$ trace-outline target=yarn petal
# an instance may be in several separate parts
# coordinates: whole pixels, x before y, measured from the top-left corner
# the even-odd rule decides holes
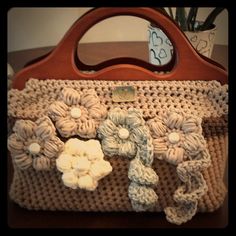
[[[51,169],[50,168],[50,159],[49,159],[46,157],[42,155],[42,156],[34,158],[33,161],[33,168],[38,171],[47,170]]]
[[[137,113],[132,111],[133,112],[129,111],[125,119],[125,123],[128,127],[133,129],[140,126],[144,124],[144,122],[142,118],[137,115]]]
[[[119,125],[125,124],[126,117],[127,113],[119,108],[114,108],[113,110],[108,113],[108,119],[110,119],[114,124],[118,126]]]
[[[184,119],[183,115],[175,112],[170,112],[167,116],[165,120],[164,118],[164,121],[167,127],[171,128],[169,129],[175,129],[173,128],[179,129],[181,128],[183,123]]]
[[[198,154],[200,152],[205,149],[205,141],[202,135],[197,133],[189,133],[184,136],[185,138],[183,142],[182,147],[186,150],[189,155],[194,156]]]
[[[118,155],[119,153],[119,145],[115,138],[111,136],[107,137],[104,137],[104,139],[102,139],[102,147],[103,151],[107,156],[111,156]]]
[[[166,141],[165,142],[164,138],[155,138],[157,139],[153,139],[154,153],[157,157],[158,159],[162,160],[163,158],[163,156],[165,156],[168,149]]]
[[[130,135],[130,139],[131,141],[141,145],[146,142],[148,134],[147,133],[148,131],[146,127],[144,126],[140,126],[138,127],[137,127],[133,129],[132,130],[131,134]]]
[[[75,121],[74,120],[67,117],[63,118],[61,118],[56,122],[56,126],[58,130],[61,135],[61,136],[65,137],[69,137],[77,134],[77,125]]]
[[[64,88],[61,93],[60,95],[60,99],[68,105],[68,106],[75,105],[79,104],[80,100],[80,96],[78,92],[74,89],[70,88]]]
[[[15,133],[11,134],[8,138],[8,141],[7,146],[8,144],[8,149],[11,153],[13,155],[22,154],[24,151],[24,146],[23,142],[19,139]]]
[[[84,91],[83,90],[83,94],[81,96],[80,101],[81,105],[86,107],[87,109],[92,108],[92,107],[100,104],[100,101],[95,91],[96,90],[91,89],[90,90]]]
[[[57,137],[53,137],[53,138],[46,142],[45,141],[44,148],[44,155],[50,158],[57,158],[60,152],[62,152],[62,151],[64,147],[64,143]]]
[[[17,166],[18,168],[24,170],[29,168],[32,164],[32,157],[31,157],[25,153],[21,153],[23,154],[18,154],[13,156],[12,159],[13,157],[13,161]]]
[[[200,119],[195,118],[191,117],[186,118],[183,122],[182,129],[184,132],[185,133],[201,133],[202,129],[201,128],[201,123]]]
[[[46,140],[53,136],[55,136],[56,132],[56,130],[50,119],[47,117],[46,116],[39,118],[35,123],[38,125],[35,128],[35,132],[36,136],[43,140]]]
[[[78,123],[77,128],[77,133],[80,137],[87,138],[94,138],[96,135],[96,125],[93,119],[85,119],[81,118]]]
[[[104,119],[106,117],[107,111],[105,107],[106,106],[99,105],[96,105],[92,106],[92,107],[87,110],[89,110],[89,114],[91,118],[98,120]]]
[[[137,151],[136,145],[132,142],[127,140],[128,141],[126,141],[123,143],[119,145],[119,153],[117,153],[121,156],[129,157],[130,158],[134,157]]]
[[[167,132],[167,128],[163,121],[160,119],[151,119],[153,120],[149,120],[147,123],[149,127],[151,134],[154,139],[157,138],[163,137],[166,133]]]
[[[117,133],[117,129],[118,129],[116,125],[109,119],[107,119],[103,121],[100,125],[98,129],[98,132],[99,138],[105,137],[112,136],[116,133]]]
[[[56,101],[50,105],[48,109],[48,115],[53,121],[57,121],[61,118],[66,116],[69,110],[69,108],[64,102],[60,101]]]
[[[27,140],[27,139],[32,137],[34,134],[35,123],[29,120],[17,120],[15,123],[14,128],[13,126],[13,131],[16,132],[17,135],[19,139],[23,140]]]
[[[177,165],[182,162],[183,162],[184,158],[184,149],[180,147],[172,147],[167,150],[165,160],[171,164],[176,165]]]

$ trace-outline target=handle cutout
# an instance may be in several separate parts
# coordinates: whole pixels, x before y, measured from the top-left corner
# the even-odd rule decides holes
[[[166,73],[172,69],[174,62],[171,61],[174,51],[173,47],[170,41],[164,33],[164,32],[151,26],[150,22],[139,17],[133,16],[114,16],[99,22],[87,30],[78,43],[78,48],[75,54],[75,63],[79,70],[92,70],[96,71],[115,64],[124,63],[143,66],[149,70]]]

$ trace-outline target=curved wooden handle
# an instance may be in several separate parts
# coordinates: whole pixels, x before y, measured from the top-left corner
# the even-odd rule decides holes
[[[222,84],[227,83],[227,72],[215,64],[205,59],[197,53],[182,31],[179,28],[174,21],[162,13],[151,8],[139,8],[99,8],[89,11],[76,21],[65,35],[53,52],[41,60],[25,68],[15,75],[13,84],[13,88],[23,89],[26,81],[30,78],[47,79],[70,79],[74,80],[79,79],[122,80],[202,80],[219,80]],[[97,23],[107,18],[123,15],[127,15],[140,17],[153,23],[164,31],[171,41],[175,49],[175,64],[171,71],[168,73],[160,75],[138,65],[128,64],[122,63],[119,59],[119,64],[114,65],[110,65],[108,60],[108,66],[92,74],[84,74],[77,68],[76,61],[77,53],[76,51],[78,42],[86,32],[90,28]]]

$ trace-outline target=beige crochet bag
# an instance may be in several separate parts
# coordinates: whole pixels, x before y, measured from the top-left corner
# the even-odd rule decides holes
[[[82,16],[71,28],[53,52],[43,59],[27,67],[15,75],[13,87],[8,94],[9,133],[8,146],[11,153],[14,170],[13,180],[10,189],[10,198],[21,206],[30,209],[81,211],[165,211],[168,220],[173,223],[180,224],[190,220],[196,212],[212,212],[222,205],[227,191],[223,180],[227,158],[227,131],[228,95],[227,74],[222,66],[197,54],[183,34],[171,19],[156,10],[145,8],[98,8]],[[166,68],[149,65],[136,59],[114,59],[92,67],[95,71],[88,73],[91,67],[83,64],[78,58],[74,59],[74,50],[76,43],[91,26],[104,19],[115,15],[133,15],[152,21],[163,29],[176,47],[175,58]],[[80,188],[74,189],[63,184],[62,176],[57,159],[63,148],[64,143],[72,136],[84,140],[94,139],[99,140],[106,160],[110,162],[113,170],[104,178],[100,179],[96,188],[90,191]],[[34,131],[34,140],[40,136],[40,142],[27,143],[27,138]],[[113,132],[108,124],[112,124],[119,134],[117,138],[108,132]],[[40,152],[44,152],[44,156],[34,159]],[[156,73],[160,70],[169,70],[162,74]],[[70,119],[64,114],[69,109]],[[127,126],[122,126],[123,116]],[[77,121],[71,124],[71,117]],[[135,141],[128,143],[132,136]],[[80,103],[80,109],[74,105]],[[23,154],[21,150],[26,150],[27,154]],[[116,141],[121,140],[122,146]],[[31,154],[31,160],[27,155]]]

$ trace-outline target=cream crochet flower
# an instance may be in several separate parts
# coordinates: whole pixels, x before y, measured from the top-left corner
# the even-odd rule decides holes
[[[55,128],[49,118],[44,115],[35,122],[28,120],[17,120],[13,128],[14,133],[8,137],[8,148],[11,153],[14,163],[21,169],[27,169],[32,166],[37,170],[48,170],[52,167],[53,161],[63,149],[65,144],[56,136]]]
[[[201,119],[199,118],[188,115],[184,115],[181,111],[169,111],[162,115],[150,120],[147,123],[150,129],[152,137],[153,137],[154,153],[158,159],[162,160],[162,159],[172,164],[177,165],[182,162],[193,156],[195,156],[200,152],[205,149],[205,143],[203,135],[202,137]]]
[[[99,180],[103,178],[107,175],[111,173],[112,167],[109,162],[104,160],[104,155],[102,151],[101,146],[98,140],[91,139],[87,141],[84,141],[74,138],[68,140],[65,144],[65,148],[56,161],[56,165],[58,170],[63,173],[62,176],[62,180],[65,186],[75,189],[79,188],[91,191],[93,191],[97,188]]]
[[[85,91],[81,94],[80,94],[75,90],[71,88],[64,88],[61,93],[58,101],[56,101],[50,105],[48,113],[49,117],[54,121],[55,121],[55,125],[60,134],[64,137],[70,137],[76,135],[85,138],[92,138],[96,137],[96,130],[101,120],[103,120],[106,115],[106,110],[104,106],[102,106],[98,97],[96,94],[95,90],[92,89]]]

